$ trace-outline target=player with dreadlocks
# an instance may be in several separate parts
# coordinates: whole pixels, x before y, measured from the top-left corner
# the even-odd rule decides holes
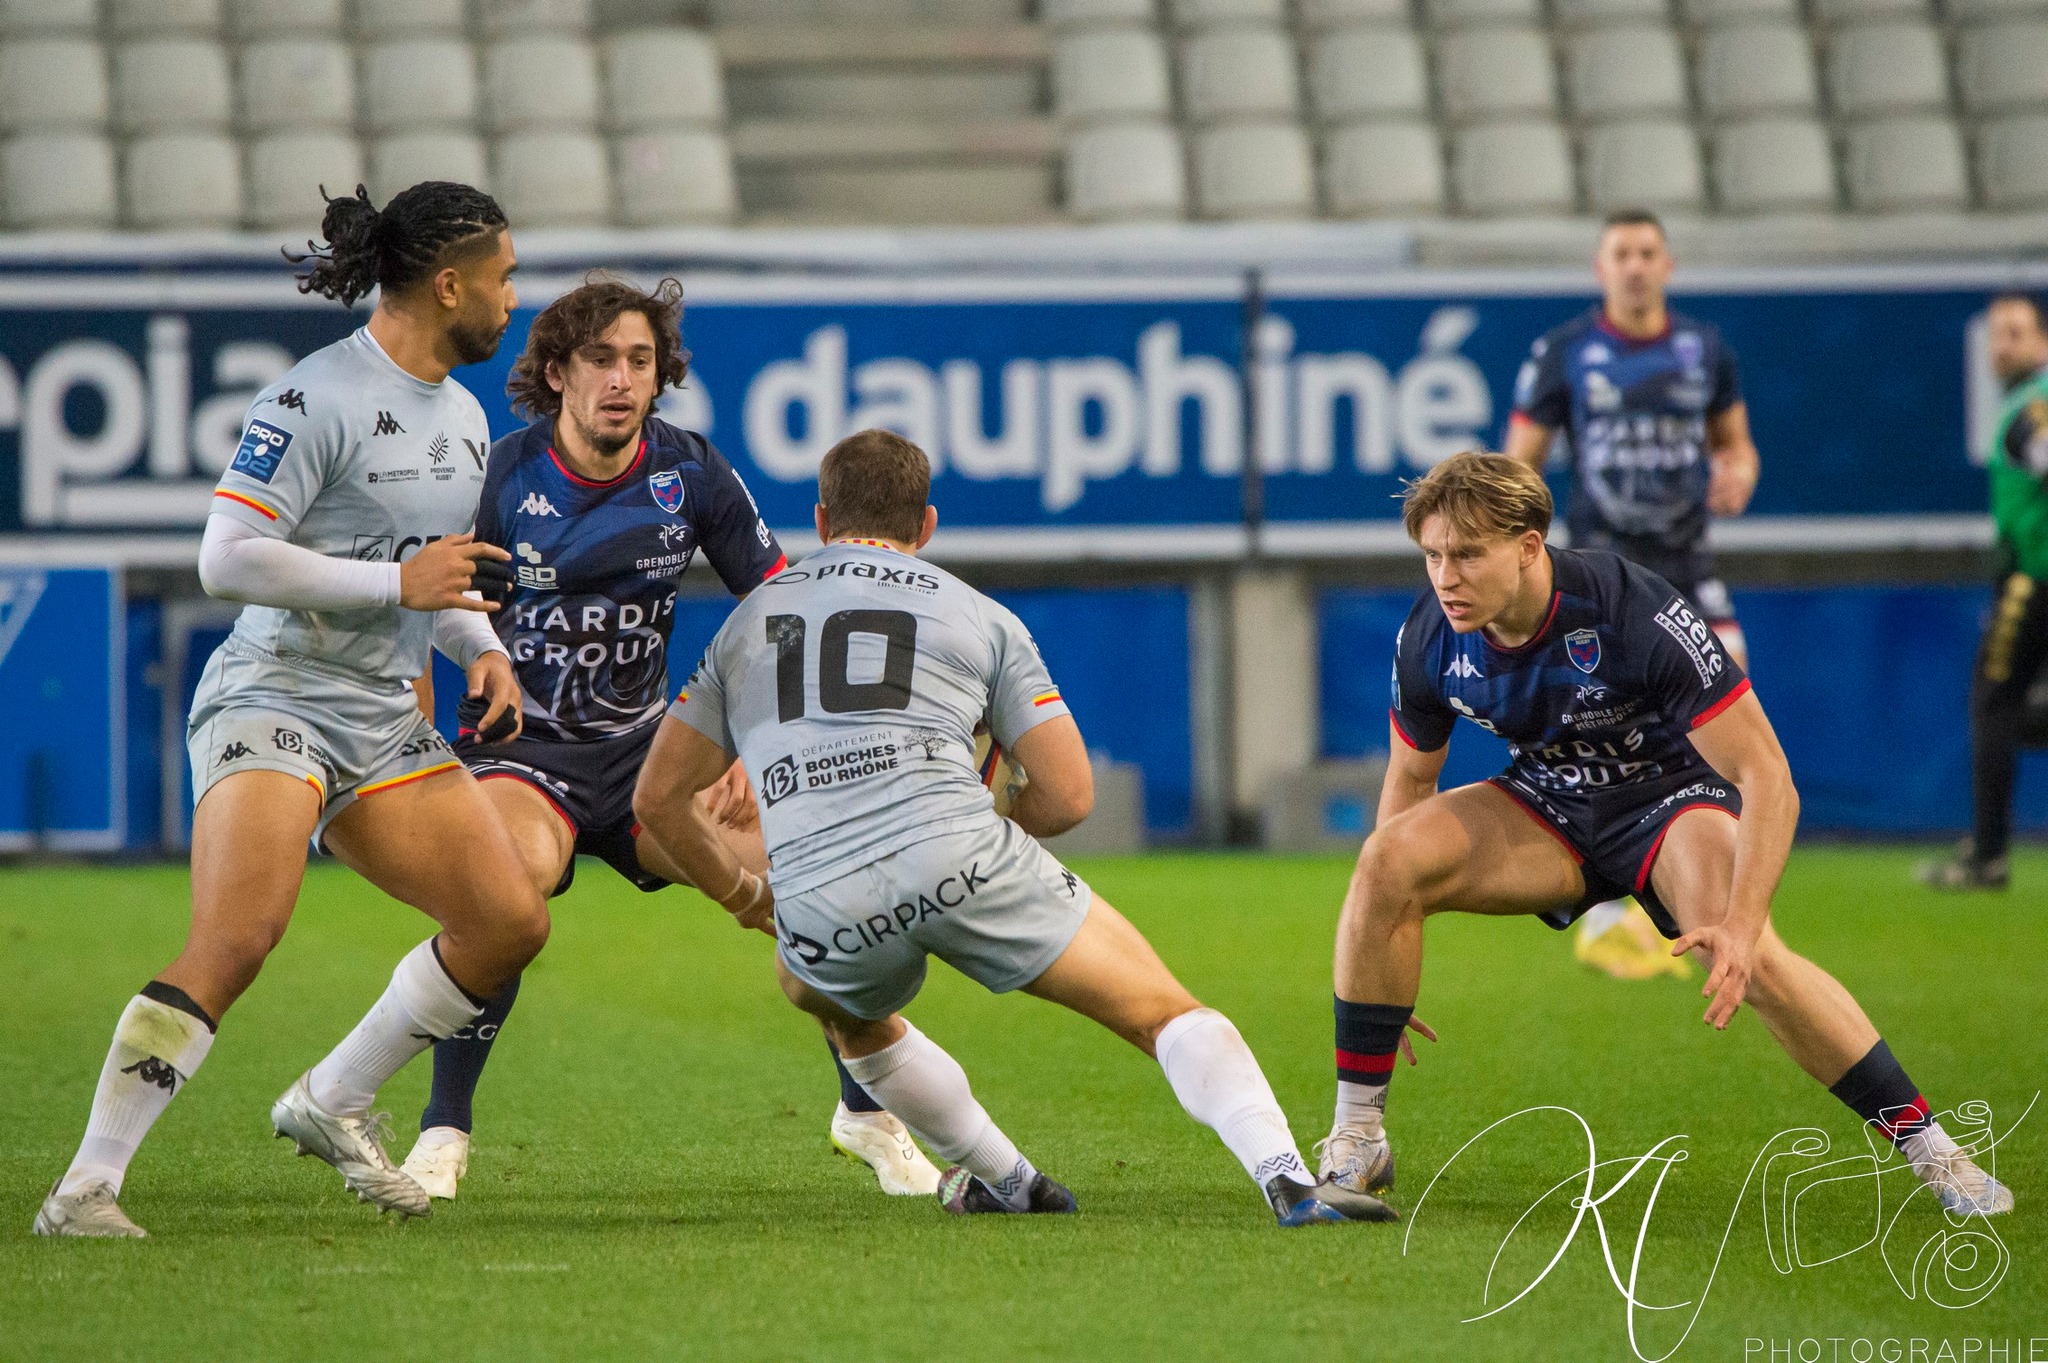
[[[421,713],[411,687],[436,647],[467,670],[469,694],[483,702],[482,728],[496,738],[517,732],[520,707],[514,672],[486,616],[511,582],[507,553],[471,535],[490,440],[483,409],[449,372],[493,355],[515,305],[513,249],[504,213],[488,195],[466,185],[428,181],[375,208],[364,191],[326,201],[323,248],[287,258],[307,267],[299,287],[346,304],[379,290],[368,325],[305,358],[254,400],[238,452],[217,486],[198,565],[207,592],[245,605],[232,634],[206,665],[187,728],[194,789],[191,927],[182,953],[126,1004],[102,1070],[81,1147],[34,1220],[39,1235],[141,1237],[117,1202],[127,1168],[146,1132],[204,1060],[223,1014],[253,981],[290,921],[312,841],[325,847],[374,884],[436,919],[441,931],[401,959],[384,994],[341,1044],[292,1084],[271,1110],[276,1133],[333,1165],[360,1199],[402,1214],[428,1215],[428,1195],[386,1156],[372,1102],[382,1083],[426,1047],[465,1026],[538,952],[549,933],[545,901],[518,871],[516,854],[479,787]]]

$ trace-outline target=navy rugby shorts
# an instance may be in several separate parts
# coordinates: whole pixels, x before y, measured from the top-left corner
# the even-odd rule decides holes
[[[1718,808],[1739,819],[1741,799],[1733,785],[1702,764],[1636,783],[1562,793],[1536,785],[1513,767],[1489,780],[1555,837],[1579,864],[1587,890],[1576,903],[1539,915],[1551,927],[1564,930],[1595,905],[1632,894],[1668,940],[1682,935],[1678,924],[1650,885],[1651,872],[1669,827],[1681,813],[1694,808]]]
[[[642,891],[658,891],[671,883],[641,866],[635,846],[639,827],[632,810],[633,787],[659,724],[649,724],[623,734],[590,740],[561,741],[521,735],[507,743],[479,745],[474,731],[462,731],[455,752],[478,781],[509,779],[521,781],[540,793],[572,830],[575,854],[600,857]],[[565,893],[574,881],[575,863],[573,855],[551,897]]]

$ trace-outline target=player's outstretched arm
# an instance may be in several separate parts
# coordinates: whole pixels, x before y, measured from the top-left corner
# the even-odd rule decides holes
[[[696,797],[724,777],[735,760],[723,748],[689,725],[670,717],[662,719],[636,782],[632,808],[643,829],[682,867],[694,885],[733,915],[741,925],[773,934],[773,898],[763,880],[742,864]]]
[[[1070,715],[1062,715],[1024,731],[1010,749],[1013,762],[1027,773],[1028,779],[1013,801],[1009,816],[1033,837],[1051,837],[1079,825],[1092,810],[1094,795],[1092,767],[1078,726]]]
[[[1672,946],[1674,956],[1699,946],[1711,952],[1715,964],[1705,989],[1713,998],[1705,1019],[1718,1028],[1725,1027],[1742,1001],[1750,972],[1753,947],[1769,920],[1770,905],[1790,852],[1800,804],[1779,740],[1754,692],[1748,692],[1689,735],[1696,749],[1713,769],[1736,786],[1742,798],[1729,903],[1721,923],[1684,934]]]

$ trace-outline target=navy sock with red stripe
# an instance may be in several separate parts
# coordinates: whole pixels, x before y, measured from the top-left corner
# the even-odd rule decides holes
[[[1896,1144],[1928,1127],[1932,1121],[1927,1101],[1893,1055],[1882,1038],[1829,1089],[1832,1094]]]
[[[1338,1089],[1337,1124],[1352,1125],[1372,1112],[1382,1112],[1400,1039],[1414,1010],[1409,1006],[1353,1002],[1337,996],[1334,1000]]]

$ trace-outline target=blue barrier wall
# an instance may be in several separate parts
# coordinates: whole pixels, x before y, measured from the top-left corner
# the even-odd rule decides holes
[[[1801,793],[1803,829],[1926,835],[1963,829],[1970,815],[1967,703],[1972,657],[1988,598],[1984,589],[1935,586],[1747,590],[1734,597],[1750,645],[1754,683],[1787,754]],[[1414,597],[1406,592],[1331,590],[1320,597],[1320,625],[1324,755],[1350,757],[1386,752],[1391,648]],[[1505,744],[1471,725],[1460,724],[1446,769],[1446,782],[1480,780],[1505,764]],[[2048,762],[2032,754],[2024,759],[2015,814],[2021,828],[2048,829]]]

